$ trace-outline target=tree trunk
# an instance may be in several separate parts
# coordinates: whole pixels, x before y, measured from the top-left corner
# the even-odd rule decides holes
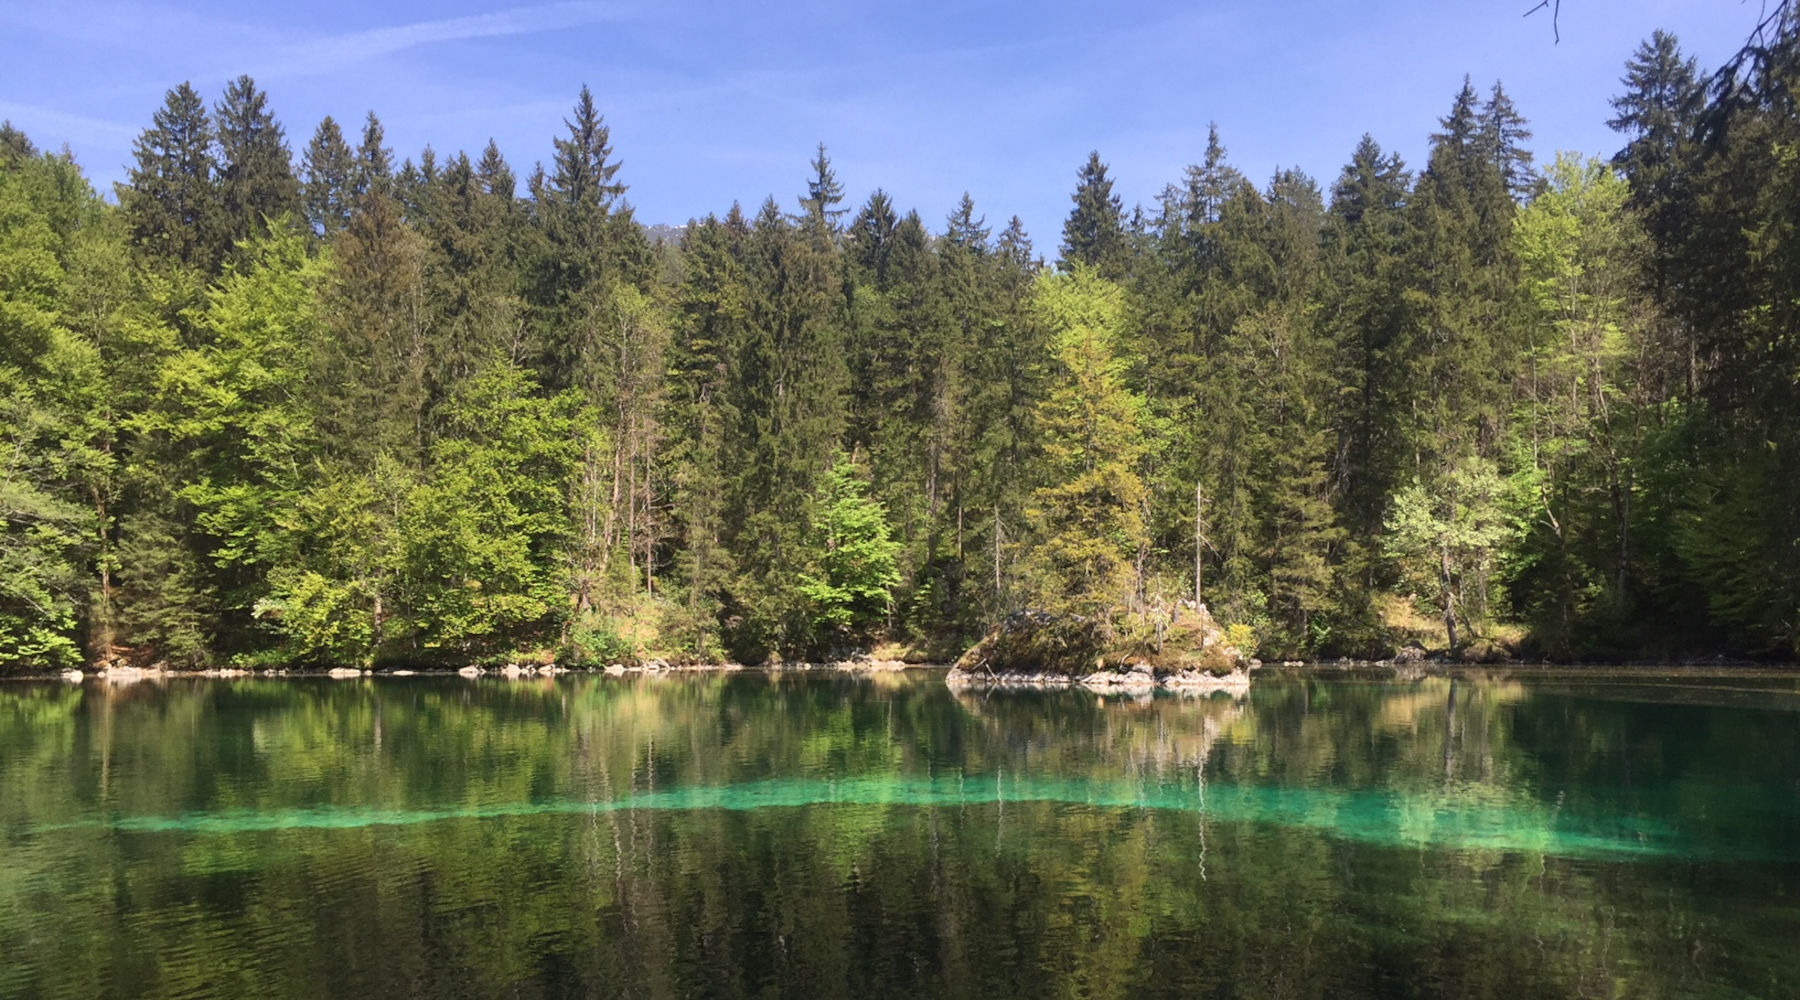
[[[1441,599],[1449,649],[1454,652],[1458,644],[1451,562],[1448,539],[1441,544],[1440,553],[1440,575]]]
[[[1203,550],[1204,546],[1203,483],[1197,480],[1195,490],[1196,510],[1194,528],[1194,596],[1196,608],[1203,604]]]

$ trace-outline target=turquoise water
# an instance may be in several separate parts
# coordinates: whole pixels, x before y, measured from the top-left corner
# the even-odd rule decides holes
[[[0,684],[0,996],[1467,996],[1800,997],[1800,676],[1784,673],[1509,672],[1407,679],[1376,673],[1260,674],[1248,698],[1098,698],[1091,694],[952,695],[935,672],[873,678],[763,674],[514,682],[421,677],[351,681],[182,681],[121,687]]]

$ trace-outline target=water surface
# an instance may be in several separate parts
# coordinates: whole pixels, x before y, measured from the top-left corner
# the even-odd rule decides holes
[[[129,687],[0,684],[0,997],[550,997],[1227,996],[1780,997],[1800,995],[1800,677],[1793,674],[1509,671],[1405,679],[1378,673],[1261,673],[1247,698],[1103,698],[1077,693],[952,695],[933,671],[868,678],[750,673],[653,679],[175,681]]]

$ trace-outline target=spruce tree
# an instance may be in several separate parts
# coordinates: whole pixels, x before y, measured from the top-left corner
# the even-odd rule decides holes
[[[34,158],[37,154],[36,148],[27,135],[15,127],[10,120],[0,120],[0,166],[12,166],[19,161]]]
[[[1496,81],[1481,112],[1481,123],[1477,141],[1484,154],[1499,170],[1506,188],[1515,201],[1522,203],[1530,197],[1537,180],[1532,164],[1534,154],[1522,144],[1533,137],[1525,118],[1520,114],[1500,82]]]
[[[1346,644],[1353,649],[1377,640],[1368,630],[1367,597],[1380,581],[1373,542],[1378,542],[1390,496],[1400,483],[1410,450],[1405,424],[1409,410],[1408,337],[1412,306],[1403,289],[1408,280],[1407,253],[1417,238],[1406,206],[1411,196],[1412,178],[1398,154],[1386,154],[1373,138],[1365,134],[1334,185],[1326,232],[1322,332],[1330,348],[1332,448],[1331,476],[1339,522],[1349,531],[1339,564],[1338,602],[1345,616]]]
[[[152,126],[141,133],[134,145],[135,163],[118,195],[135,245],[152,261],[171,261],[209,274],[219,263],[225,230],[214,149],[214,130],[202,99],[186,81],[166,94],[163,107],[154,114]]]
[[[516,193],[516,175],[503,156],[495,141],[490,138],[476,167],[476,174],[485,192],[492,197],[510,205]]]
[[[1094,150],[1078,173],[1078,184],[1071,198],[1075,205],[1064,225],[1059,268],[1068,269],[1077,264],[1084,264],[1095,269],[1101,277],[1116,280],[1123,277],[1126,267],[1127,243],[1122,221],[1122,200],[1112,192],[1113,185],[1098,152]]]
[[[1504,173],[1483,140],[1474,90],[1466,79],[1437,135],[1411,207],[1419,239],[1414,243],[1411,269],[1418,305],[1407,350],[1410,378],[1418,395],[1410,436],[1421,465],[1452,463],[1480,448],[1491,453],[1506,392],[1510,350],[1503,312],[1513,296],[1514,276],[1508,243],[1516,206],[1506,192]],[[1422,466],[1414,474],[1429,474]]]
[[[1021,274],[1030,274],[1041,264],[1035,255],[1033,244],[1020,218],[1015,214],[1009,218],[1008,224],[996,241],[996,249],[999,255]]]
[[[886,192],[877,187],[849,226],[847,246],[850,261],[857,270],[859,279],[878,287],[885,287],[888,258],[899,219]]]
[[[985,217],[976,218],[973,198],[965,190],[957,206],[947,219],[945,237],[954,246],[984,254],[989,248],[989,230],[985,224]]]
[[[418,467],[425,445],[422,420],[427,390],[426,246],[418,231],[407,224],[389,186],[370,173],[347,224],[333,239],[334,268],[325,291],[325,319],[333,334],[315,358],[322,446],[327,454],[353,466],[369,467],[378,453],[393,456],[408,467]]]
[[[802,218],[811,220],[828,231],[836,232],[840,220],[848,211],[837,207],[844,201],[844,191],[836,176],[826,152],[825,144],[821,142],[811,163],[814,175],[807,181],[807,193],[800,199]]]
[[[670,425],[671,446],[665,457],[672,489],[677,551],[674,568],[682,583],[681,616],[673,638],[694,655],[722,654],[718,632],[720,612],[731,602],[737,570],[730,545],[743,512],[732,510],[733,479],[743,439],[738,410],[736,358],[746,347],[750,290],[742,259],[742,236],[711,215],[706,220],[689,226],[682,244],[685,271],[676,299],[675,335],[671,346]]]
[[[328,115],[320,123],[302,159],[302,200],[306,222],[315,234],[327,241],[347,225],[350,217],[355,158],[335,120]]]
[[[1048,391],[1035,410],[1041,445],[1041,478],[1029,511],[1035,531],[1030,585],[1040,604],[1052,610],[1107,617],[1141,597],[1138,555],[1148,541],[1141,510],[1145,489],[1136,469],[1146,444],[1144,400],[1125,385],[1118,344],[1125,303],[1123,290],[1079,263],[1071,273],[1043,276],[1036,285],[1035,309],[1052,333],[1051,350],[1055,360]]]
[[[1611,100],[1615,115],[1606,124],[1628,140],[1613,157],[1613,163],[1622,169],[1631,187],[1631,205],[1644,220],[1656,249],[1653,271],[1655,293],[1664,299],[1677,278],[1676,249],[1692,224],[1695,206],[1692,192],[1683,190],[1699,151],[1695,138],[1705,101],[1704,85],[1695,59],[1683,56],[1676,36],[1659,30],[1633,53],[1621,82],[1627,90]],[[1691,368],[1685,377],[1691,392],[1693,379]],[[1683,336],[1682,347],[1691,348],[1690,338]]]
[[[1641,206],[1667,199],[1672,192],[1668,187],[1682,150],[1692,139],[1706,98],[1696,60],[1681,53],[1678,38],[1659,29],[1632,54],[1621,82],[1627,90],[1610,101],[1616,114],[1606,124],[1629,139],[1613,159],[1632,183],[1635,203]]]
[[[485,164],[496,176],[485,180],[466,154],[455,156],[423,193],[427,211],[413,224],[427,244],[425,299],[432,316],[426,341],[428,408],[450,397],[456,384],[497,359],[513,357],[519,348],[518,328],[523,318],[518,296],[519,275],[512,250],[518,218],[510,193],[510,173],[491,145]]]
[[[371,110],[367,115],[359,144],[356,151],[350,189],[354,200],[375,194],[388,195],[392,193],[393,171],[392,150],[385,145],[385,130],[375,113]]]
[[[550,189],[557,205],[571,212],[604,217],[624,192],[626,186],[613,180],[622,165],[613,160],[609,128],[597,109],[590,89],[585,84],[578,95],[573,118],[564,120],[569,135],[556,138]]]
[[[1334,488],[1329,469],[1334,450],[1328,408],[1333,400],[1329,350],[1318,329],[1318,301],[1323,268],[1320,238],[1325,212],[1318,187],[1302,173],[1281,170],[1268,186],[1263,244],[1274,278],[1260,308],[1245,320],[1241,346],[1253,360],[1253,377],[1262,390],[1252,394],[1250,505],[1253,512],[1258,589],[1264,591],[1268,626],[1259,631],[1259,648],[1313,654],[1332,641],[1331,626],[1339,611],[1331,597],[1332,565],[1346,536],[1332,507]]]
[[[215,111],[218,131],[220,204],[225,237],[232,245],[265,232],[270,224],[299,216],[301,208],[300,185],[294,176],[283,130],[268,108],[267,92],[260,91],[246,74],[231,82]]]
[[[796,580],[808,557],[802,536],[809,500],[845,429],[848,375],[843,338],[845,325],[841,256],[815,220],[795,229],[772,197],[764,203],[748,233],[745,262],[750,288],[748,338],[738,362],[739,381],[735,404],[746,440],[733,508],[745,512],[734,549],[738,563],[751,575],[743,581],[753,611],[729,635],[736,652],[759,659],[777,646],[793,653],[804,649],[810,630]]]

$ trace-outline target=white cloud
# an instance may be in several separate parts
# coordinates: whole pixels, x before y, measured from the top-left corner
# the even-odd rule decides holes
[[[288,47],[277,65],[264,71],[274,74],[318,73],[427,45],[465,40],[541,33],[604,21],[623,20],[629,13],[618,5],[594,2],[562,2],[353,32],[308,40]]]
[[[8,120],[28,135],[38,146],[53,149],[67,142],[76,148],[129,146],[140,130],[126,124],[64,112],[37,105],[0,100],[0,119]]]

